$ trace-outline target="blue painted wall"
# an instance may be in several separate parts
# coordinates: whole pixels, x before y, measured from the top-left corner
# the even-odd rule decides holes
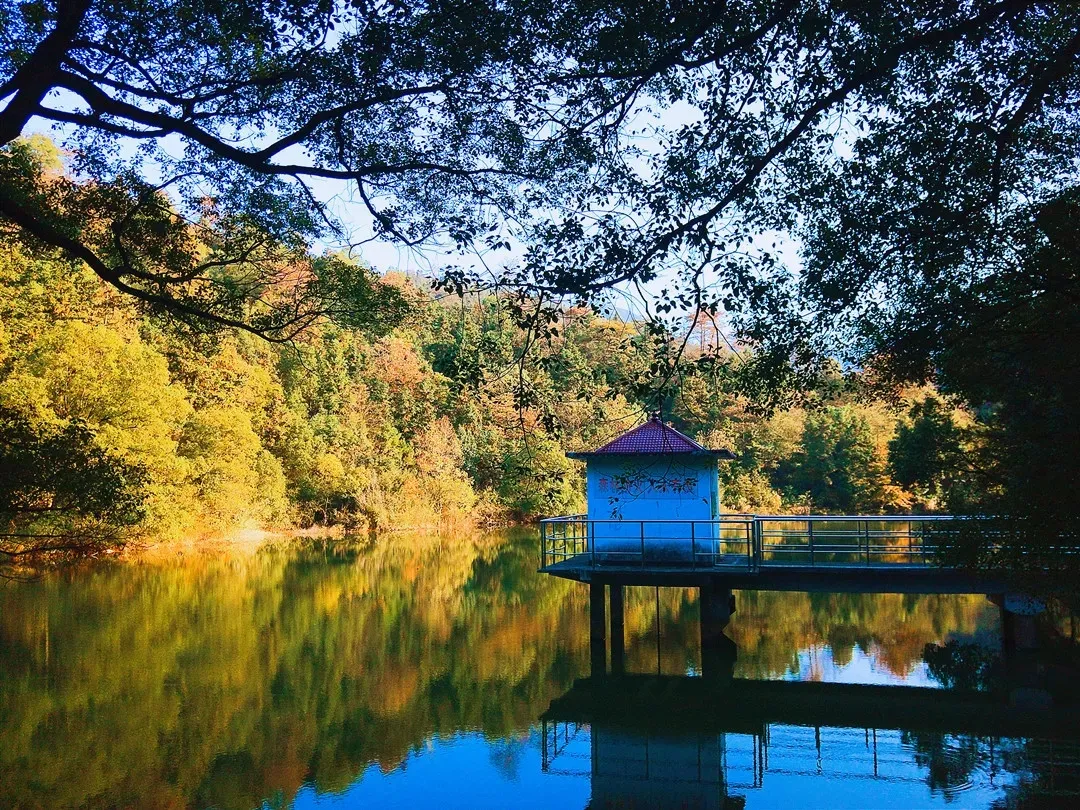
[[[589,458],[587,465],[587,487],[588,517],[593,523],[595,549],[599,552],[640,556],[644,536],[646,554],[653,551],[659,556],[689,559],[694,551],[707,551],[715,537],[716,528],[708,522],[721,514],[716,458],[708,455],[643,455]],[[666,521],[661,524],[648,524],[641,521]]]

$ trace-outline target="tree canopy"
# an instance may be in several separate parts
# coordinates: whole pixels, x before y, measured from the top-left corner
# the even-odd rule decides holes
[[[343,184],[368,211],[377,235],[413,245],[440,239],[475,259],[447,272],[450,283],[464,283],[485,266],[519,289],[594,299],[615,285],[664,281],[659,308],[726,310],[742,333],[804,367],[838,347],[857,358],[886,347],[1011,257],[1017,245],[1033,238],[1031,211],[1075,181],[1078,9],[1052,0],[953,0],[949,2],[617,2],[606,0],[334,3],[318,0],[148,2],[37,1],[4,4],[0,128],[0,219],[13,234],[84,260],[104,280],[150,305],[196,323],[235,325],[281,340],[322,315],[368,319],[387,305],[354,267],[306,256],[307,245],[347,235],[324,193]],[[78,179],[62,181],[13,143],[35,120],[58,124]],[[786,268],[761,234],[788,235],[803,245],[801,273]]]

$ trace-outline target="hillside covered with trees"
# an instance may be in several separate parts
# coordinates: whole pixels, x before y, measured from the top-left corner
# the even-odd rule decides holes
[[[275,342],[238,330],[200,334],[181,322],[156,316],[69,258],[35,256],[9,242],[0,251],[0,508],[9,557],[36,547],[78,550],[113,546],[135,536],[148,539],[225,533],[241,527],[345,526],[350,529],[434,527],[468,519],[486,523],[521,521],[582,508],[583,470],[563,453],[596,447],[657,410],[703,444],[734,449],[738,460],[720,465],[727,510],[877,512],[958,508],[970,498],[972,471],[966,452],[978,446],[983,428],[971,415],[928,388],[901,390],[891,400],[872,399],[868,372],[828,371],[797,406],[767,411],[741,392],[750,350],[726,344],[714,323],[683,324],[682,332],[661,333],[654,325],[603,318],[586,308],[566,308],[539,327],[529,319],[540,310],[511,297],[440,295],[422,282],[350,266],[373,296],[387,302],[385,319],[351,326],[319,321],[288,342]],[[310,260],[349,263],[339,255]]]

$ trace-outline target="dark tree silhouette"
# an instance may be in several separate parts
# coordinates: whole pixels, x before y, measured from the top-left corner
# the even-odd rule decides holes
[[[523,246],[499,280],[536,292],[594,298],[615,285],[671,276],[658,309],[726,308],[745,337],[776,348],[787,362],[812,364],[831,336],[857,352],[879,348],[888,327],[981,277],[1029,233],[1030,205],[1059,191],[1073,173],[1079,11],[1072,4],[1041,0],[918,2],[616,2],[601,0],[405,3],[311,0],[149,2],[36,1],[4,4],[0,126],[0,220],[12,234],[83,260],[111,285],[190,322],[242,327],[281,340],[322,315],[358,318],[386,304],[365,274],[339,261],[312,265],[304,250],[314,241],[343,237],[343,228],[321,201],[326,183],[344,184],[369,211],[379,234],[412,245],[443,238],[470,255],[515,241]],[[13,143],[35,120],[58,124],[80,183],[57,179]],[[805,272],[793,277],[753,237],[777,229],[805,240]],[[451,284],[472,278],[466,266],[448,273]]]

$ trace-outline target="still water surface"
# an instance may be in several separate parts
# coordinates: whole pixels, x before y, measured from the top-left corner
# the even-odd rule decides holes
[[[397,536],[371,542],[296,541],[258,549],[69,570],[34,583],[0,585],[0,808],[149,808],[500,807],[572,808],[693,807],[943,807],[1080,806],[1077,745],[1055,740],[879,728],[765,722],[751,728],[685,728],[622,716],[614,726],[540,718],[589,671],[587,588],[536,573],[537,537],[521,532],[440,538]],[[984,675],[999,652],[999,613],[981,596],[822,595],[742,592],[728,634],[738,647],[733,676],[742,679],[940,687],[982,684],[969,663]],[[692,677],[701,670],[695,591],[629,589],[625,614],[628,671]]]

